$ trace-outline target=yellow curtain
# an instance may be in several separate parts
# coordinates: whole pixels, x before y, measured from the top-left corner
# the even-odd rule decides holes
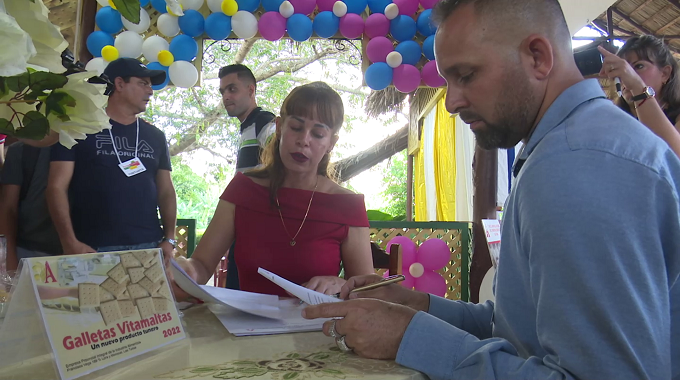
[[[435,139],[435,149],[434,153],[436,188],[437,188],[437,221],[455,221],[455,210],[456,206],[455,195],[456,174],[455,129],[455,120],[445,108],[445,99],[443,96],[436,106]]]
[[[427,221],[427,208],[425,184],[424,155],[424,138],[421,137],[418,150],[414,156],[414,185],[415,211],[415,221]]]

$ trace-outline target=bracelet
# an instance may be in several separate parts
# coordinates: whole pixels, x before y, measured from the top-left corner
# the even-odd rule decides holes
[[[641,101],[638,105],[635,105],[635,109],[637,109],[641,106],[649,99],[651,98],[645,98],[645,99]]]

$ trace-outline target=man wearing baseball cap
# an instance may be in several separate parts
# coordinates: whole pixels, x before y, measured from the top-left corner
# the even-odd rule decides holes
[[[110,118],[111,128],[89,136],[70,149],[56,143],[51,149],[51,162],[47,193],[48,205],[65,254],[74,254],[161,247],[165,255],[171,254],[175,245],[176,196],[170,173],[171,169],[170,158],[166,139],[162,131],[137,116],[144,112],[153,93],[152,86],[165,82],[166,73],[161,70],[150,70],[138,60],[130,58],[121,58],[110,63],[104,71],[105,78],[110,82],[106,93],[109,97],[106,112]],[[159,209],[162,221],[162,228],[158,218]]]

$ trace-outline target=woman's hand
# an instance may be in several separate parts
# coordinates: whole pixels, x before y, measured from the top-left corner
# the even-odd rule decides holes
[[[335,276],[315,276],[306,283],[301,285],[309,289],[329,295],[333,295],[339,293],[346,281],[345,279]]]
[[[597,46],[604,59],[601,70],[599,74],[602,77],[612,79],[619,77],[622,87],[622,91],[626,93],[625,99],[629,101],[631,97],[642,93],[646,85],[642,79],[631,65],[627,61],[608,51],[601,46]]]
[[[187,293],[178,286],[175,281],[171,269],[172,263],[169,263],[169,265],[166,265],[166,274],[169,282],[172,288],[175,298],[176,302],[194,302],[195,300],[192,296]],[[184,256],[178,256],[175,260],[179,265],[187,274],[190,277],[196,282],[198,276],[196,271],[193,265]]]

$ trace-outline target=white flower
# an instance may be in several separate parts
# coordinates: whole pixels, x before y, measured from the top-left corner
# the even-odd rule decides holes
[[[68,47],[68,43],[62,35],[59,29],[49,21],[48,17],[49,9],[44,5],[42,0],[36,0],[33,2],[26,0],[5,0],[4,2],[6,13],[14,18],[16,22],[31,38],[37,54],[27,61],[29,63],[43,67],[52,72],[59,73],[66,71],[61,62],[61,53]]]
[[[29,59],[36,55],[36,50],[29,35],[19,26],[14,18],[0,11],[0,53],[0,76],[11,76],[18,75],[26,71],[27,63]]]
[[[50,124],[50,128],[59,133],[60,139],[60,143],[65,147],[70,148],[77,143],[76,139],[85,139],[87,134],[92,134],[100,132],[106,128],[111,128],[109,118],[104,109],[108,99],[103,95],[106,85],[88,83],[87,80],[94,75],[92,72],[84,72],[75,74],[69,75],[67,84],[62,88],[53,91],[58,92],[64,92],[71,96],[75,101],[75,107],[65,107],[66,113],[70,120],[66,121],[62,121],[55,115],[51,113],[47,117]]]

